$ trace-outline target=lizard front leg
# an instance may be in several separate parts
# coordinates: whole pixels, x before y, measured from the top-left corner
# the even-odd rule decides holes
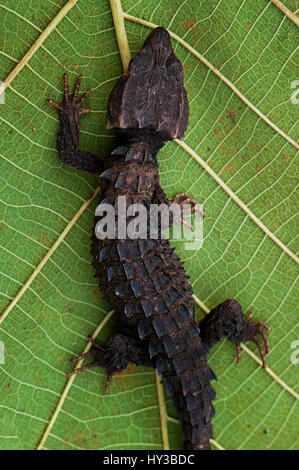
[[[252,313],[246,319],[241,306],[235,299],[229,299],[210,311],[199,324],[200,332],[200,336],[206,346],[209,348],[216,344],[224,335],[237,346],[237,362],[240,363],[241,353],[241,342],[248,341],[252,341],[257,345],[262,361],[263,368],[266,368],[266,362],[265,355],[270,352],[268,340],[264,330],[271,330],[269,326],[262,322],[251,322]],[[265,350],[264,350],[258,336],[259,334],[264,344]]]
[[[78,97],[79,89],[82,76],[79,75],[73,94],[70,97],[68,89],[68,79],[66,74],[64,74],[64,98],[62,104],[50,99],[47,101],[58,110],[60,117],[60,127],[57,139],[57,148],[60,159],[64,162],[77,169],[96,175],[100,174],[104,169],[103,162],[96,156],[88,152],[84,151],[78,149],[80,133],[80,115],[90,112],[90,109],[84,109],[81,107],[91,90],[87,90],[79,100]]]
[[[95,347],[88,352],[71,360],[74,362],[87,357],[93,356],[95,361],[82,367],[78,368],[67,374],[67,376],[73,375],[95,366],[101,367],[107,370],[108,373],[106,383],[105,392],[109,394],[109,384],[114,373],[122,371],[131,363],[148,367],[155,367],[154,362],[149,358],[148,345],[136,339],[119,334],[110,337],[106,347],[104,347],[99,344],[90,336],[89,339]]]

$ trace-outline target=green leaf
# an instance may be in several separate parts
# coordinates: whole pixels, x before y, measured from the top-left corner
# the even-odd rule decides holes
[[[28,2],[1,0],[0,15],[3,32],[0,43],[0,72],[5,85],[5,103],[0,105],[1,143],[1,237],[2,241],[0,343],[5,347],[5,361],[0,370],[0,449],[162,449],[168,434],[171,450],[182,446],[180,425],[176,421],[176,413],[166,396],[167,416],[163,409],[163,398],[158,400],[155,371],[133,366],[113,379],[109,396],[104,394],[105,370],[93,369],[68,379],[65,374],[73,369],[68,360],[82,353],[88,342],[88,335],[97,332],[102,343],[118,328],[118,320],[98,290],[89,250],[96,204],[97,181],[60,163],[55,148],[59,117],[46,101],[46,97],[60,100],[62,93],[62,74],[66,70],[73,85],[79,72],[83,74],[82,89],[91,88],[89,103],[93,111],[82,119],[81,147],[103,157],[113,148],[114,136],[105,129],[107,96],[122,70],[115,30],[108,1],[84,0],[73,2],[32,0]],[[132,56],[136,53],[153,25],[162,25],[172,32],[175,51],[184,65],[186,87],[190,103],[190,122],[183,146],[171,141],[159,154],[161,183],[170,198],[183,190],[205,206],[204,243],[199,251],[185,251],[183,242],[174,243],[192,282],[197,304],[196,313],[199,319],[211,308],[227,298],[237,298],[248,312],[271,326],[267,372],[260,367],[255,346],[247,345],[240,365],[236,364],[234,347],[225,340],[212,349],[208,362],[217,375],[214,427],[215,446],[230,449],[298,449],[297,378],[295,361],[291,361],[294,343],[298,338],[296,327],[296,217],[295,154],[297,105],[291,101],[295,77],[296,20],[294,2],[286,2],[290,15],[286,16],[276,5],[282,2],[231,0],[214,2],[190,0],[140,1],[124,0],[125,24]]]

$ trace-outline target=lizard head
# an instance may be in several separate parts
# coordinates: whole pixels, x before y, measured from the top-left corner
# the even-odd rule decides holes
[[[183,86],[183,69],[179,60],[175,55],[171,43],[169,34],[166,29],[159,27],[152,31],[145,41],[141,49],[135,58],[131,60],[128,71],[120,77],[109,96],[108,105],[108,121],[107,128],[119,130],[145,129],[158,132],[164,140],[170,140],[176,138],[182,139],[188,124],[189,109],[186,91]]]

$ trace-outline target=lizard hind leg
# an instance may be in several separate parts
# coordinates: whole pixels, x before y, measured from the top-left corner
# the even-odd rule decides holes
[[[113,336],[109,339],[106,347],[104,347],[99,344],[90,336],[89,337],[90,342],[92,342],[94,346],[91,350],[84,354],[71,360],[73,362],[93,356],[94,357],[94,361],[86,365],[73,370],[66,375],[69,376],[79,373],[96,366],[101,367],[107,370],[107,376],[105,388],[105,393],[109,393],[109,387],[113,374],[125,370],[129,363],[133,363],[137,365],[141,365],[149,367],[154,367],[154,363],[149,359],[148,352],[148,346],[144,344],[139,340],[119,334]]]
[[[229,299],[224,302],[213,309],[199,324],[200,330],[200,335],[205,345],[209,348],[216,344],[224,335],[236,345],[237,355],[237,361],[239,364],[241,357],[241,342],[247,341],[251,341],[255,343],[259,351],[261,357],[263,369],[267,367],[265,357],[270,351],[269,342],[265,332],[271,329],[266,323],[258,321],[252,322],[252,314],[249,314],[246,318],[240,304],[235,299]]]

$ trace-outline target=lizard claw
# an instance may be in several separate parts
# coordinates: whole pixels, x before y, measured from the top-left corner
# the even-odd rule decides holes
[[[175,195],[171,202],[173,204],[178,204],[182,210],[185,204],[191,204],[191,213],[194,212],[198,212],[201,216],[203,219],[205,215],[204,212],[201,207],[195,200],[195,199],[190,198],[188,194],[183,192],[182,192]],[[186,221],[182,218],[180,218],[180,222],[185,225],[190,229],[192,229],[192,226]]]
[[[105,393],[108,394],[109,394],[109,391],[110,385],[114,372],[110,371],[108,371],[108,372],[105,385]]]
[[[104,356],[105,352],[106,352],[105,348],[96,342],[92,336],[89,336],[89,341],[93,344],[95,348],[81,355],[70,360],[70,362],[77,362],[82,359],[84,359],[91,356],[95,356],[96,360],[95,361],[81,367],[77,368],[70,372],[65,375],[69,377],[73,375],[84,371],[90,368],[101,365],[101,363],[99,360],[99,356]]]
[[[251,312],[245,320],[246,324],[243,341],[251,341],[255,343],[259,351],[260,356],[262,361],[262,366],[265,370],[267,367],[265,355],[269,353],[270,351],[269,343],[268,339],[264,330],[270,331],[270,327],[263,322],[251,322],[252,316]],[[237,355],[237,363],[240,364],[241,354],[241,343],[236,343]],[[263,345],[258,338],[258,334],[262,337]]]
[[[76,116],[80,116],[82,114],[88,113],[91,108],[83,109],[81,107],[83,103],[90,93],[90,89],[87,90],[79,100],[78,99],[80,84],[82,79],[82,75],[79,75],[72,95],[70,97],[68,83],[68,78],[66,74],[64,74],[64,98],[62,103],[58,103],[58,102],[47,97],[47,101],[54,107],[59,110],[60,113],[65,114],[72,114]]]
[[[108,350],[95,341],[95,340],[90,334],[88,337],[89,341],[93,344],[94,348],[87,352],[81,355],[70,360],[72,362],[76,362],[87,357],[94,356],[95,360],[92,362],[81,367],[77,368],[70,372],[65,375],[70,378],[71,376],[79,373],[89,369],[96,366],[107,368],[108,372],[106,381],[105,386],[105,393],[108,394],[110,385],[113,375],[116,371],[109,368],[110,367],[107,362],[107,359],[105,359],[105,355]]]
[[[56,108],[60,111],[61,110],[61,106],[60,103],[56,102],[56,101],[49,98],[47,98],[47,100],[52,106]]]

